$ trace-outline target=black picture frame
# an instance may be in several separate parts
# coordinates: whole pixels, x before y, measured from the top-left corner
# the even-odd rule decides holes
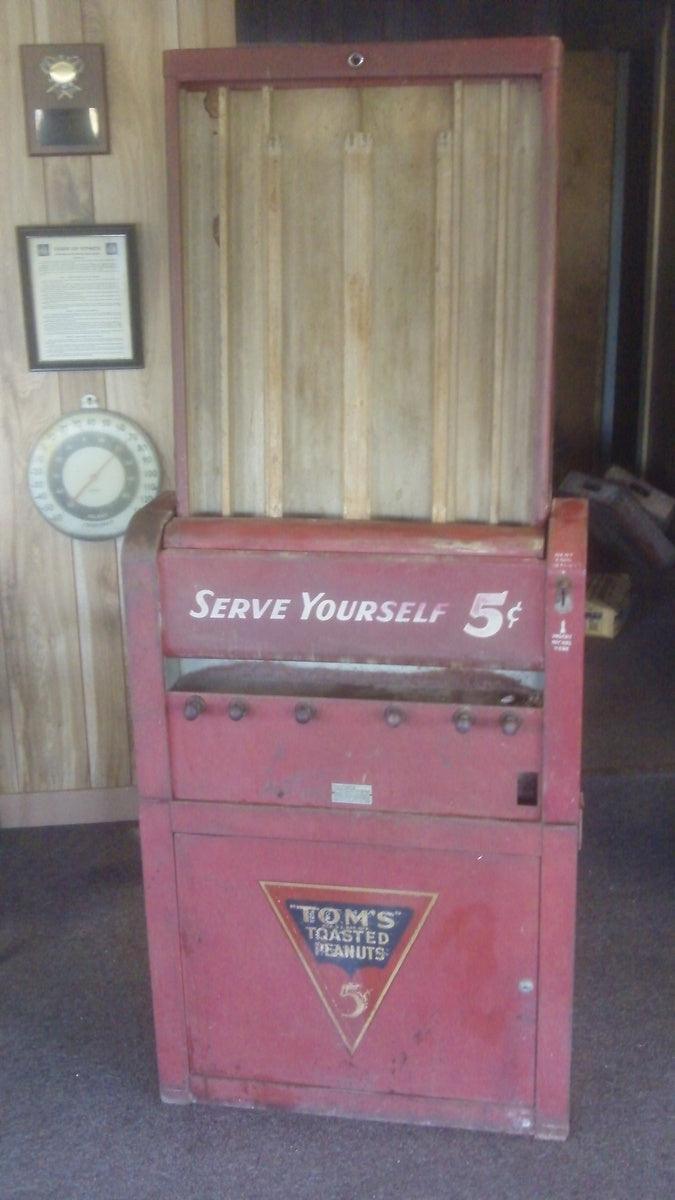
[[[31,371],[56,371],[136,369],[144,366],[141,312],[139,264],[136,227],[130,224],[91,224],[87,225],[45,225],[17,227],[17,236],[28,364]],[[51,243],[56,239],[65,239],[57,244],[59,249],[68,247],[73,253],[69,262],[68,255],[60,254],[59,267],[66,282],[69,270],[73,277],[73,287],[94,289],[88,306],[83,296],[78,318],[78,305],[71,306],[64,336],[64,354],[52,350],[47,354],[41,343],[40,329],[44,332],[45,318],[38,308],[39,303],[32,270],[34,245],[38,254],[51,255]],[[110,328],[97,339],[92,316],[101,300],[103,289],[95,287],[95,267],[89,269],[89,263],[95,261],[100,247],[111,257],[116,256],[120,245],[124,245],[125,253],[119,257],[124,260],[122,295],[119,301],[123,332],[119,339],[120,352],[111,352]],[[74,357],[65,347],[71,346],[77,333],[78,319],[82,322],[82,343],[92,343],[85,352]],[[83,258],[87,245],[98,248],[87,263],[87,270],[82,274]],[[58,334],[51,331],[51,343],[58,343]],[[103,277],[105,257],[101,256],[101,281]]]

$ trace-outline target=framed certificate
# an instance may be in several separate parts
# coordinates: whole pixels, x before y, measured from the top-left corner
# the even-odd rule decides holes
[[[58,370],[136,368],[143,365],[138,268],[135,228],[130,225],[106,225],[74,226],[23,226],[17,229],[29,366],[31,370]]]

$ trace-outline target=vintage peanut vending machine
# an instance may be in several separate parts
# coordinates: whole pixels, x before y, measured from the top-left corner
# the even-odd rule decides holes
[[[551,501],[550,452],[560,46],[553,40],[284,47],[169,52],[166,61],[177,492],[139,512],[125,545],[126,608],[148,929],[161,1095],[168,1101],[200,1100],[565,1137],[568,1127],[576,865],[580,823],[579,777],[586,511],[581,500]]]

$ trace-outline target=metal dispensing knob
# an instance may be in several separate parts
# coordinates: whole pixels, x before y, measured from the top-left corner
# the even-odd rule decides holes
[[[521,720],[515,713],[505,713],[501,718],[501,726],[504,733],[510,736],[516,734],[521,724]]]
[[[195,695],[189,698],[185,703],[183,711],[185,719],[189,721],[193,721],[197,719],[206,708],[206,704],[201,696]]]
[[[468,733],[473,725],[474,723],[474,718],[471,712],[466,709],[457,711],[453,718],[453,722],[458,732],[463,733]]]
[[[298,703],[295,707],[294,713],[296,721],[300,724],[306,724],[311,721],[315,714],[313,707],[307,703]]]

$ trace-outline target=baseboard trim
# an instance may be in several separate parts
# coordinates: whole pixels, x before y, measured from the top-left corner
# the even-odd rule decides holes
[[[0,828],[25,828],[60,825],[138,820],[138,795],[135,787],[7,794],[0,796]]]

